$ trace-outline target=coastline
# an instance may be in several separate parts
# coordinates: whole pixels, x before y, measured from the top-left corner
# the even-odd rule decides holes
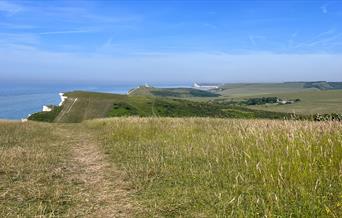
[[[61,92],[57,94],[60,96],[60,104],[59,102],[58,106],[62,106],[65,101],[67,98],[68,97],[63,94],[66,94]],[[48,112],[52,110],[53,109],[49,106],[45,105],[44,104],[41,111],[44,112]],[[29,118],[32,114],[29,114],[25,117],[27,118],[23,118],[19,120],[22,122],[27,122]]]
[[[0,115],[1,119],[5,120],[24,121],[31,115],[36,112],[42,111],[44,106],[54,105],[61,106],[67,98],[64,93],[74,90],[92,91],[109,93],[118,94],[133,94],[136,89],[141,86],[134,84],[121,84],[123,85],[101,86],[85,86],[79,85],[69,86],[65,86],[61,85],[50,87],[45,87],[36,86],[38,87],[33,87],[29,85],[16,89],[12,87],[8,88],[0,87]],[[178,84],[158,84],[157,87],[186,87],[191,85]]]

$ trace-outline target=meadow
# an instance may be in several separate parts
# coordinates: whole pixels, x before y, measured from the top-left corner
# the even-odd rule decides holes
[[[326,122],[193,118],[154,118],[123,117],[91,120],[78,124],[38,123],[30,121],[26,123],[0,121],[0,216],[39,217],[110,216],[114,214],[119,217],[252,217],[258,216],[277,217],[342,217],[342,124],[338,122]]]
[[[234,120],[198,118],[115,118],[89,121],[84,124],[96,132],[112,162],[125,172],[126,177],[136,191],[135,199],[146,208],[142,216],[173,217],[253,217],[257,216],[278,217],[342,217],[342,124],[337,122],[282,121],[260,120]]]
[[[0,121],[0,217],[31,217],[44,215],[51,216],[59,216],[67,213],[74,201],[71,196],[74,194],[74,187],[69,181],[63,169],[66,164],[69,155],[69,150],[62,137],[54,133],[55,128],[48,124],[44,123],[24,123]]]
[[[284,105],[269,105],[251,106],[250,108],[262,110],[272,111],[279,112],[285,112],[301,114],[312,114],[321,113],[319,114],[328,113],[342,113],[342,90],[325,90],[323,91],[312,91],[298,92],[277,94],[277,97],[282,98],[289,99],[298,98],[302,101],[292,104]],[[269,94],[267,95],[262,95],[259,97],[269,97],[275,95]]]

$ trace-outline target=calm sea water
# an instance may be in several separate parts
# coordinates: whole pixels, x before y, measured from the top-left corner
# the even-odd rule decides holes
[[[58,93],[62,92],[66,92],[76,90],[103,92],[121,94],[125,94],[131,89],[137,87],[137,84],[106,85],[35,85],[16,85],[6,84],[4,85],[0,85],[0,119],[11,119],[16,120],[27,117],[28,115],[42,110],[42,105],[55,105],[59,104],[60,100]],[[190,84],[181,84],[177,85],[173,84],[159,84],[155,87],[190,87]]]

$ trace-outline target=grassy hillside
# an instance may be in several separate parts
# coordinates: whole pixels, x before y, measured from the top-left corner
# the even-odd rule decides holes
[[[272,112],[268,112],[250,109],[244,107],[232,106],[209,102],[199,102],[180,99],[166,98],[149,96],[124,95],[84,92],[72,92],[64,94],[68,97],[64,103],[62,109],[57,116],[55,116],[55,111],[49,112],[41,112],[32,116],[30,119],[40,121],[44,118],[48,118],[47,121],[51,121],[50,117],[55,117],[54,122],[65,123],[75,123],[90,119],[110,117],[129,116],[152,117],[150,116],[165,117],[205,117],[240,118],[263,118],[278,119],[291,118],[291,114]]]
[[[327,122],[321,123],[285,121],[231,120],[192,118],[181,119],[177,118],[118,118],[90,121],[85,124],[97,132],[106,150],[111,156],[113,162],[126,172],[128,180],[138,192],[135,197],[142,206],[146,207],[145,217],[252,217],[256,216],[279,217],[342,217],[342,179],[340,175],[342,155],[342,123]]]
[[[299,82],[297,83],[248,83],[226,84],[220,87],[220,91],[218,93],[224,96],[226,96],[232,98],[236,98],[248,96],[257,96],[269,94],[288,93],[303,91],[307,91],[318,90],[315,88],[304,88],[305,83],[303,82]]]
[[[321,82],[296,82],[274,83],[244,83],[226,84],[222,85],[217,93],[222,94],[220,95],[227,96],[232,98],[236,98],[248,96],[258,96],[272,94],[274,95],[280,93],[280,94],[293,93],[307,91],[312,92],[310,91],[329,90],[335,90],[342,89],[342,82],[327,82],[323,81]]]
[[[282,112],[286,112],[293,113],[293,112],[301,114],[330,113],[342,113],[342,90],[329,90],[325,91],[302,92],[290,93],[286,93],[278,94],[277,97],[288,99],[300,98],[300,102],[294,104],[282,105],[270,105],[264,106],[266,105],[255,106],[249,107],[256,109],[273,111]],[[259,97],[270,97],[274,95],[262,95]]]
[[[221,95],[219,94],[207,91],[190,88],[162,88],[144,87],[140,87],[129,93],[131,95],[138,95],[151,96],[164,97],[181,98],[202,97],[217,97]]]
[[[48,111],[45,111],[37,112],[33,114],[28,117],[28,120],[39,121],[50,122],[54,122],[57,117],[61,112],[63,108],[62,106],[51,106],[52,108],[52,110],[47,112]]]
[[[251,98],[274,97],[282,99],[299,99],[301,100],[293,104],[279,105],[266,105],[252,106],[248,108],[270,111],[303,114],[309,115],[307,114],[326,113],[342,113],[342,90],[340,90],[342,86],[340,82],[289,82],[287,83],[270,83],[262,84],[264,83],[250,84],[226,84],[222,86],[220,91],[217,92],[222,95],[214,100],[217,101],[224,101],[228,102],[233,101],[237,102],[240,101],[245,101]]]
[[[329,82],[323,81],[319,81],[317,82],[307,82],[304,84],[304,88],[316,88],[320,90],[331,90],[342,89],[342,82]]]

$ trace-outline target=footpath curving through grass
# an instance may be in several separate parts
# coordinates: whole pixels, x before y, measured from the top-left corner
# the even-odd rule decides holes
[[[96,131],[113,162],[126,172],[127,179],[138,192],[135,197],[141,205],[146,207],[145,216],[170,217],[178,216],[187,217],[253,217],[257,216],[278,217],[342,217],[342,124],[335,122],[324,122],[252,120],[232,120],[200,118],[113,118],[86,122],[86,125]]]

